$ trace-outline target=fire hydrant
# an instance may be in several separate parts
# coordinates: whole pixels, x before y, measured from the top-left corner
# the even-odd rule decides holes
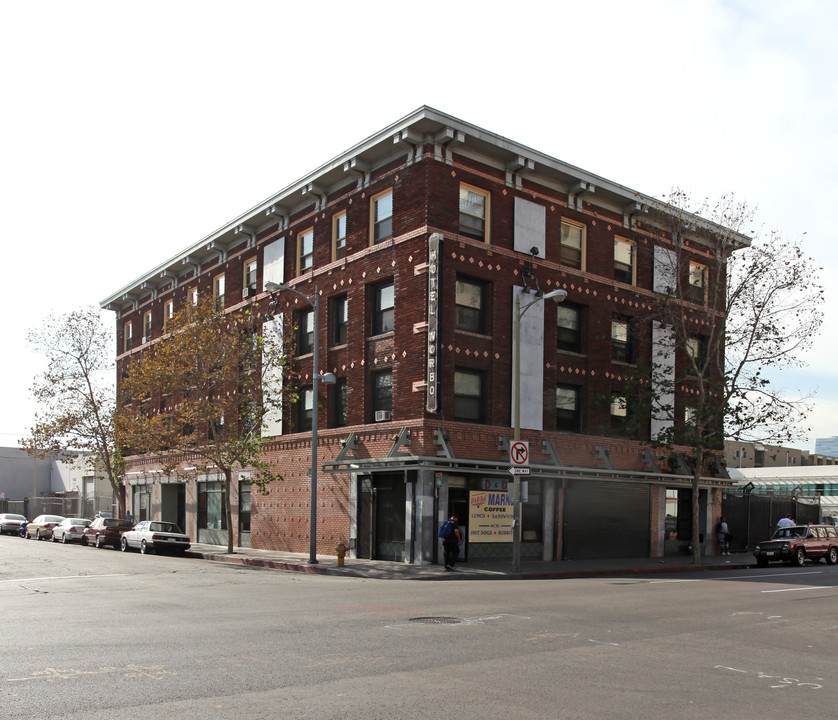
[[[335,548],[337,555],[338,563],[338,567],[343,567],[344,563],[345,555],[349,548],[342,542]]]

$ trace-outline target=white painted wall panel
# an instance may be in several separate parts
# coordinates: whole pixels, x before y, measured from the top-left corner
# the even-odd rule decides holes
[[[652,402],[651,435],[654,440],[659,434],[673,425],[673,420],[675,365],[675,342],[674,333],[671,327],[654,322],[652,330],[652,364],[653,368],[652,387]]]
[[[543,402],[544,334],[544,300],[538,300],[523,313],[521,324],[521,403],[520,428],[543,430]],[[521,295],[521,309],[524,310],[535,298],[534,293],[523,293],[521,288],[513,287],[512,321],[513,335],[511,348],[512,360],[511,394],[512,396],[510,426],[514,426],[515,408],[515,363],[514,334],[516,321],[515,314],[515,296]]]
[[[536,247],[538,251],[538,256],[543,258],[546,254],[546,245],[545,241],[546,231],[546,214],[545,207],[518,197],[515,197],[515,214],[514,249],[519,252],[530,254],[531,248]]]
[[[284,257],[285,239],[282,238],[269,244],[264,247],[263,263],[263,288],[265,283],[272,282],[280,284],[284,283]]]

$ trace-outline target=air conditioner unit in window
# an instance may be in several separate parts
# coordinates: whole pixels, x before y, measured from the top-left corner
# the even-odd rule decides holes
[[[242,298],[245,299],[255,297],[257,293],[256,287],[245,287],[242,292]]]
[[[380,410],[375,412],[375,422],[380,422],[389,421],[391,418],[391,412],[387,410]]]
[[[150,341],[150,337],[146,336],[143,336],[142,339],[142,344],[144,344]]]

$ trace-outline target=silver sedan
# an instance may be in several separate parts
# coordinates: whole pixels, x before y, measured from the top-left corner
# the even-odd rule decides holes
[[[54,542],[61,542],[65,544],[74,541],[81,541],[84,536],[84,529],[91,524],[91,520],[80,518],[66,518],[53,528],[51,540]]]
[[[24,523],[28,520],[22,515],[10,513],[0,514],[0,534],[13,534],[17,535],[19,532],[21,523]]]
[[[173,551],[182,554],[190,547],[190,537],[185,535],[175,523],[160,521],[141,521],[131,530],[124,532],[121,538],[121,550],[138,549],[141,553]]]

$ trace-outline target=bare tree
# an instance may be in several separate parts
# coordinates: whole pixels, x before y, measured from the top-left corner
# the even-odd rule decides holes
[[[692,477],[692,557],[699,564],[699,480],[722,455],[725,438],[781,443],[789,441],[806,432],[801,425],[810,410],[809,396],[789,397],[771,382],[767,373],[802,364],[802,355],[819,331],[822,319],[823,288],[819,279],[819,269],[798,245],[775,232],[757,233],[748,230],[755,211],[727,196],[712,206],[706,202],[694,207],[685,193],[675,190],[666,205],[653,209],[657,225],[665,230],[655,257],[656,290],[664,295],[653,325],[653,357],[650,381],[646,384],[650,397],[653,442],[687,451]]]
[[[261,437],[267,422],[282,403],[282,387],[279,379],[286,362],[281,331],[273,332],[274,322],[263,323],[258,314],[258,303],[236,312],[227,313],[210,296],[196,304],[188,303],[168,321],[164,337],[144,352],[137,354],[127,366],[119,388],[121,404],[116,423],[120,438],[131,454],[150,454],[158,459],[167,473],[178,473],[184,453],[201,472],[217,472],[223,475],[226,504],[225,520],[228,531],[228,554],[234,551],[231,504],[232,476],[235,468],[252,470],[251,481],[261,487],[282,477],[274,473],[264,456]]]
[[[28,436],[18,441],[31,456],[41,458],[51,455],[84,453],[93,467],[103,469],[117,498],[120,517],[125,515],[125,492],[120,483],[124,463],[114,438],[113,340],[111,333],[105,329],[97,309],[85,308],[65,314],[49,316],[42,326],[30,332],[28,338],[30,345],[47,359],[47,371],[36,376],[31,391],[37,405],[35,422]]]

